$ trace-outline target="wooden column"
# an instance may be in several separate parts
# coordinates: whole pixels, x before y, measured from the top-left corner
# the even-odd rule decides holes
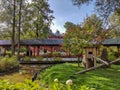
[[[29,52],[28,49],[29,51],[29,46],[27,44],[26,48],[27,52],[26,50],[26,55],[27,57]]]
[[[36,47],[37,51],[36,49],[37,52],[37,56],[39,56],[39,46]]]
[[[53,54],[53,47],[51,45],[51,57]]]
[[[70,56],[70,50],[68,49],[66,49],[66,55],[69,56]]]
[[[2,57],[3,56],[7,55],[6,54],[6,47],[3,46],[1,50]]]
[[[33,50],[34,52],[34,58],[35,56],[35,51],[36,53],[35,47],[35,45]]]

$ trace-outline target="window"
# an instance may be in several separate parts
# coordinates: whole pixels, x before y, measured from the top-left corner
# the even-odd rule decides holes
[[[93,54],[93,52],[89,51],[88,54]]]

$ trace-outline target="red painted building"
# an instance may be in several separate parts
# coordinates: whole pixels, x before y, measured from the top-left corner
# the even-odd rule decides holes
[[[51,35],[47,38],[49,39],[37,39],[23,40],[20,41],[21,49],[22,47],[22,46],[27,48],[27,53],[25,53],[31,56],[32,54],[32,56],[36,56],[45,54],[49,54],[52,55],[54,51],[55,52],[63,52],[63,46],[62,48],[63,42],[63,37],[59,32],[58,30],[56,33],[51,33]],[[10,49],[11,45],[11,40],[0,40],[0,45],[5,47],[5,48],[9,47]],[[17,47],[17,42],[16,45]]]

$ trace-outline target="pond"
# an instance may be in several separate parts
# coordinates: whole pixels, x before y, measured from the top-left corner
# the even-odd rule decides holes
[[[20,68],[18,72],[16,72],[8,74],[1,76],[0,75],[0,79],[8,79],[8,80],[16,83],[17,82],[21,82],[25,80],[26,79],[32,79],[32,77],[33,77],[35,73],[44,68],[50,65],[43,65],[39,64],[37,65],[20,65]]]

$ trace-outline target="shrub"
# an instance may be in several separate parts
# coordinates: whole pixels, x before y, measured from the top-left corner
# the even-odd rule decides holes
[[[54,57],[54,60],[57,61],[62,61],[62,58],[58,57]]]
[[[2,58],[1,57],[0,64],[0,71],[5,71],[12,68],[17,67],[19,66],[19,62],[17,61],[17,57],[16,56],[8,57],[10,56],[6,56]]]
[[[91,88],[90,88],[84,85],[84,86],[69,85],[63,84],[59,82],[53,82],[55,83],[51,86],[45,87],[47,86],[43,85],[45,86],[41,85],[40,81],[37,80],[33,82],[30,80],[26,79],[24,82],[20,82],[15,84],[15,83],[10,82],[7,80],[0,80],[0,90],[96,90]]]
[[[10,60],[8,60],[11,67],[15,67],[19,66],[19,63],[17,59],[17,56],[13,56],[8,59]]]
[[[113,51],[114,52],[110,52],[108,55],[108,59],[110,60],[114,60],[118,57],[117,52]]]
[[[27,50],[27,48],[23,47],[19,50],[22,52],[26,52]]]
[[[61,56],[61,53],[59,52],[53,52],[53,56]]]
[[[25,80],[24,82],[16,83],[17,84],[12,83],[7,80],[0,80],[0,90],[41,90],[40,87],[39,83],[36,81],[37,82],[33,82],[30,80]]]
[[[43,60],[43,57],[41,56],[39,56],[35,58],[38,60],[41,61]]]
[[[25,56],[24,59],[24,61],[30,61],[32,59],[28,56]]]

